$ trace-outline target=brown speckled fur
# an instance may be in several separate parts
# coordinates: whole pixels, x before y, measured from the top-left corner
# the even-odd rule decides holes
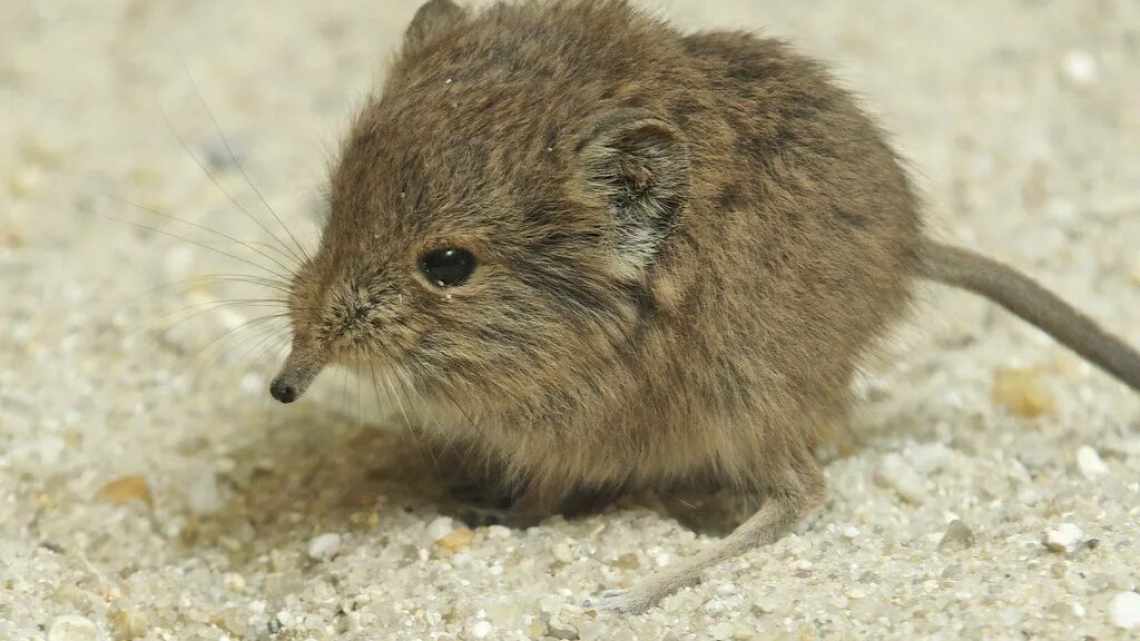
[[[294,349],[286,369],[314,373],[327,363],[346,363],[378,378],[429,430],[525,486],[523,510],[544,514],[581,489],[717,482],[751,493],[786,495],[805,514],[821,500],[823,483],[812,453],[820,431],[846,420],[851,377],[873,341],[905,310],[921,231],[914,196],[882,134],[820,67],[777,41],[728,32],[685,35],[617,0],[494,5],[476,15],[438,0],[421,8],[382,90],[357,117],[331,179],[331,215],[315,258],[294,277]],[[480,266],[466,286],[439,290],[417,273],[417,258],[436,246],[460,246],[475,252]],[[646,229],[650,240],[628,241],[629,234]]]
[[[652,484],[711,473],[741,487],[763,489],[783,484],[780,468],[811,450],[817,429],[844,418],[850,379],[870,343],[903,310],[920,227],[906,179],[877,129],[819,67],[777,42],[739,33],[680,34],[620,2],[579,2],[548,5],[499,5],[410,42],[394,65],[381,94],[364,109],[353,126],[332,181],[332,213],[317,258],[297,276],[297,307],[316,311],[295,314],[296,348],[327,362],[351,358],[354,346],[368,349],[446,416],[456,403],[452,436],[499,460],[555,496],[583,484]],[[611,204],[583,174],[583,145],[608,113],[637,109],[673,125],[687,172],[687,197],[652,264],[628,266],[622,261]],[[417,276],[416,258],[434,244],[475,248],[481,265],[470,285],[452,290],[436,290]]]
[[[715,561],[776,537],[822,502],[823,479],[812,453],[822,432],[847,420],[851,378],[876,341],[907,309],[911,282],[924,271],[922,225],[908,179],[881,132],[820,66],[777,41],[739,32],[682,33],[618,0],[496,4],[476,14],[444,0],[433,0],[419,10],[383,87],[356,118],[331,178],[331,214],[315,258],[296,274],[292,294],[294,346],[282,376],[302,388],[325,364],[353,365],[439,440],[520,490],[516,511],[533,516],[554,512],[576,493],[710,483],[769,498],[757,515],[710,554],[605,604],[634,610],[646,607]],[[451,289],[431,286],[416,268],[424,251],[457,246],[474,252],[479,266],[468,283]]]

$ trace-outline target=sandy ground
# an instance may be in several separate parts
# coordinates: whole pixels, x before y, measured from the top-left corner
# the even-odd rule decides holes
[[[303,243],[312,244],[318,190],[338,133],[368,90],[415,7],[410,1],[325,0],[289,3],[7,0],[0,11],[0,563],[0,639],[70,641],[98,639],[668,639],[1120,639],[1140,636],[1126,627],[1140,605],[1140,398],[1008,315],[965,294],[926,289],[924,311],[899,334],[894,357],[859,383],[858,451],[827,465],[832,497],[816,521],[796,535],[723,566],[642,617],[599,614],[576,606],[598,589],[625,585],[710,543],[663,513],[638,504],[575,522],[555,519],[529,531],[457,529],[405,437],[380,430],[356,382],[328,375],[304,404],[274,407],[264,393],[282,337],[280,324],[256,323],[226,340],[220,337],[271,309],[220,301],[265,297],[260,290],[202,276],[253,273],[256,256],[203,229],[266,242],[276,224],[260,206],[256,187]],[[1138,346],[1140,339],[1140,4],[1131,1],[777,2],[671,0],[661,9],[686,26],[761,26],[830,61],[888,125],[913,166],[943,236],[972,244],[1032,272]],[[994,385],[1011,379],[1016,412],[994,401]],[[226,133],[248,177],[229,158],[218,132]],[[237,253],[238,261],[217,255],[202,244]]]

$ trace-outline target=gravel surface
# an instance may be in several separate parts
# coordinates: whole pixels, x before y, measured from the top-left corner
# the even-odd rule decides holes
[[[0,14],[0,445],[0,639],[67,641],[106,639],[538,639],[1119,639],[1140,638],[1140,398],[1039,333],[972,296],[935,287],[923,290],[924,309],[898,333],[892,354],[860,380],[855,442],[827,465],[832,497],[818,518],[796,535],[722,566],[642,617],[625,617],[576,607],[590,593],[630,583],[711,543],[644,499],[580,521],[552,520],[525,532],[490,526],[470,531],[452,519],[411,438],[383,427],[367,391],[345,376],[325,375],[304,404],[276,408],[265,392],[284,334],[259,301],[266,291],[210,274],[257,274],[260,246],[236,246],[221,234],[265,243],[282,232],[260,203],[263,196],[302,244],[313,244],[322,177],[340,132],[376,78],[416,5],[405,1],[324,0],[286,3],[8,0]],[[980,248],[1036,275],[1135,345],[1140,343],[1140,4],[1128,0],[801,2],[671,0],[658,8],[686,26],[762,27],[829,61],[883,119],[913,167],[941,236]]]

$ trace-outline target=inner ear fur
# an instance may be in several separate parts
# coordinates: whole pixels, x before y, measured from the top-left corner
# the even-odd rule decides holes
[[[583,187],[589,200],[608,206],[615,217],[619,231],[619,249],[634,262],[644,267],[657,252],[658,246],[671,231],[688,197],[690,168],[689,151],[681,133],[668,122],[645,110],[622,108],[604,114],[597,119],[578,145],[583,176]]]
[[[451,0],[429,0],[418,9],[405,33],[404,40],[404,49],[414,49],[423,45],[437,36],[450,30],[465,20],[468,11]]]

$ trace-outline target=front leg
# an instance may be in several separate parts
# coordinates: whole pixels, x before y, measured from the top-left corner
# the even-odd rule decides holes
[[[472,527],[492,525],[502,525],[522,529],[536,525],[550,516],[560,514],[569,519],[601,511],[622,495],[621,488],[578,488],[564,495],[541,492],[525,482],[509,484],[495,479],[469,479],[456,480],[449,485],[450,495],[461,504],[458,510],[460,519]]]

